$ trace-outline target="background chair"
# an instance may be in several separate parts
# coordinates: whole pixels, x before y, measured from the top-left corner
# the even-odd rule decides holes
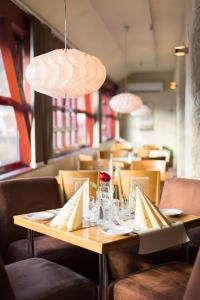
[[[165,182],[162,195],[160,204],[160,208],[176,208],[182,210],[185,214],[189,214],[193,215],[200,216],[200,180],[189,179],[177,178],[173,178]],[[192,243],[200,247],[200,227],[196,227],[188,230],[188,234]]]
[[[85,154],[79,154],[78,159],[81,160],[87,161],[91,161],[95,158],[94,157],[93,155]]]
[[[99,150],[97,154],[97,157],[100,159],[109,159],[113,157],[128,157],[129,150],[114,150],[116,151],[112,150]]]
[[[140,161],[135,161],[131,163],[130,169],[135,170],[144,170],[157,171],[161,171],[159,172],[164,173],[166,170],[166,161],[164,160],[142,160]]]
[[[132,146],[128,143],[116,143],[112,144],[111,150],[127,150],[131,151],[132,150]]]
[[[24,214],[34,212],[53,209],[61,207],[61,202],[57,180],[53,177],[44,177],[42,178],[21,179],[2,181],[0,183],[0,253],[5,263],[10,263],[26,259],[28,255],[27,244],[27,230],[14,224],[13,219],[14,215]],[[35,256],[42,257],[57,263],[61,264],[81,273],[87,277],[94,278],[98,278],[98,271],[96,266],[98,266],[98,255],[91,252],[45,235],[38,235],[36,234],[34,239],[35,249]]]
[[[148,157],[143,157],[140,159],[145,160],[164,160],[165,162],[166,158],[165,156],[158,156],[152,157],[146,156]]]
[[[157,205],[159,204],[160,198],[160,172],[158,171],[153,171],[133,170],[120,170],[119,173],[119,189],[123,195],[125,195],[128,200],[130,193],[131,184],[130,186],[130,178],[135,178],[137,184],[137,179],[144,179],[144,193],[148,196],[151,201]],[[149,179],[148,180],[148,186],[145,185],[145,178]]]
[[[80,170],[92,170],[105,171],[109,171],[109,167],[110,161],[109,159],[97,159],[99,160],[87,161],[79,161]],[[129,168],[129,164],[125,162],[115,161],[112,162],[114,168],[125,169]]]
[[[87,161],[80,160],[79,163],[80,170],[95,170],[99,171],[108,170],[109,168],[109,160],[105,159],[97,159],[99,160]]]
[[[85,278],[62,266],[40,258],[33,258],[13,263],[4,267],[2,261],[0,260],[0,279],[1,300],[34,300],[32,299],[55,300],[57,299],[62,300],[68,299],[69,300],[80,300],[84,298],[90,300],[97,300],[97,290],[94,284]]]
[[[72,178],[77,178],[81,179],[88,178],[90,183],[91,181],[97,185],[98,185],[99,181],[99,172],[94,170],[88,171],[83,170],[79,171],[72,171],[64,170],[60,170],[59,172],[59,176],[62,187],[62,189],[64,196],[66,202],[68,200],[73,196],[74,192],[74,188]],[[90,192],[95,198],[96,196],[96,189],[94,189],[91,185],[90,188]],[[87,162],[90,163],[90,161]]]

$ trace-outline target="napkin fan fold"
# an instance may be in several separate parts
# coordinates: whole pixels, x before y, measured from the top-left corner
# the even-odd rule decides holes
[[[69,200],[63,207],[58,215],[52,220],[50,225],[53,226],[57,226],[59,230],[60,229],[67,229],[68,231],[72,231],[77,229],[81,227],[82,223],[83,213],[83,196],[84,190],[82,185],[79,189]]]
[[[164,216],[154,204],[150,201],[146,195],[142,193],[138,186],[136,188],[136,194],[135,213],[135,217],[134,224],[138,227],[145,230],[152,229],[156,229],[166,227],[170,227],[171,225],[170,221]]]

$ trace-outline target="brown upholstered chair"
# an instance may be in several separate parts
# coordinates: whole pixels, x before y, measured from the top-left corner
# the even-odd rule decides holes
[[[41,258],[33,258],[10,264],[4,267],[2,262],[0,259],[0,296],[1,300],[35,300],[39,299],[48,300],[77,300],[82,299],[93,300],[97,300],[97,290],[95,285],[87,279],[69,269]]]
[[[162,195],[160,204],[160,208],[176,208],[182,210],[186,214],[188,214],[200,216],[200,180],[189,179],[181,178],[173,178],[165,182]],[[192,243],[197,244],[195,245],[200,246],[200,226],[192,229],[188,230],[188,234]]]
[[[0,253],[5,263],[10,263],[25,259],[27,258],[27,231],[23,228],[13,224],[13,216],[15,215],[57,208],[61,206],[60,196],[57,181],[54,177],[44,177],[42,178],[20,179],[4,181],[0,182]],[[81,248],[44,235],[37,235],[35,238],[35,256],[45,258],[57,263],[64,265],[74,270],[83,274],[87,277],[93,278],[98,278],[98,269],[95,267],[98,266],[98,256],[95,254]]]
[[[154,267],[139,273],[130,275],[126,278],[115,282],[111,284],[110,289],[110,300],[130,300],[134,299],[163,300],[199,300],[200,290],[199,280],[200,274],[200,251],[199,251],[193,268],[189,265],[179,262],[172,262]]]

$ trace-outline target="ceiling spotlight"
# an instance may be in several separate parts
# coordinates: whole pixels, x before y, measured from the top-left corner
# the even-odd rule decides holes
[[[171,90],[175,90],[177,87],[177,83],[175,82],[170,82],[169,87]]]
[[[188,54],[189,50],[187,46],[183,45],[175,47],[174,52],[175,55],[178,56],[185,56],[183,55]]]

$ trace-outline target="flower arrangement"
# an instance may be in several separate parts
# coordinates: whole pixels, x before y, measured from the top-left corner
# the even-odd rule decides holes
[[[100,182],[109,182],[111,178],[109,174],[105,172],[100,172],[99,178]],[[99,185],[94,182],[90,182],[90,187],[94,189],[98,190],[99,186]]]

